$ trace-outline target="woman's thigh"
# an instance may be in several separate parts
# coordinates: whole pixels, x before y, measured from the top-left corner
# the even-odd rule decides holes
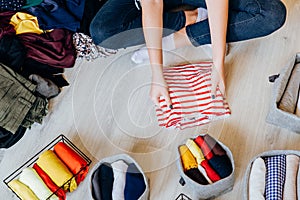
[[[265,36],[270,34],[280,28],[284,24],[286,16],[286,9],[283,3],[279,0],[229,0],[229,14],[228,19],[227,38],[227,42],[234,42],[256,38]],[[187,34],[190,40],[194,46],[197,46],[206,44],[211,43],[211,38],[209,25],[207,20],[201,22],[187,26]]]

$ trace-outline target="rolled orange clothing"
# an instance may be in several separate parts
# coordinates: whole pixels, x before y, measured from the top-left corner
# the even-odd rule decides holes
[[[52,150],[47,150],[41,154],[36,162],[39,167],[48,175],[55,184],[59,187],[63,186],[63,189],[71,192],[75,190],[77,188],[77,184],[75,178],[64,163],[60,160]]]
[[[64,191],[56,185],[46,173],[35,163],[33,166],[33,167],[37,173],[41,178],[50,190],[58,196],[60,200],[64,200],[66,199],[66,195]]]
[[[58,142],[54,147],[54,151],[59,158],[60,158],[73,174],[77,176],[75,178],[77,183],[78,184],[82,181],[83,181],[87,174],[89,169],[88,164],[83,158],[66,144],[62,142]]]

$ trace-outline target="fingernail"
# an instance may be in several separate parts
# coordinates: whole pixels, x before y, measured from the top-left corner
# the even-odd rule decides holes
[[[211,98],[214,99],[215,99],[215,95],[211,95]]]
[[[169,108],[172,109],[173,109],[173,105],[169,105]]]

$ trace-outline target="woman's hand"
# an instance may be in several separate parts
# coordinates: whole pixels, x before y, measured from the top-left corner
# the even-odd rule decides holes
[[[225,96],[225,77],[224,68],[224,64],[218,65],[218,66],[214,64],[212,67],[211,83],[212,83],[211,89],[211,93],[213,100],[216,96],[217,87],[219,87],[221,93]]]
[[[164,78],[162,72],[153,72],[152,75],[152,82],[151,86],[150,95],[151,100],[155,103],[156,106],[159,106],[159,100],[161,96],[164,98],[167,104],[171,109],[172,105],[170,98],[168,87]]]

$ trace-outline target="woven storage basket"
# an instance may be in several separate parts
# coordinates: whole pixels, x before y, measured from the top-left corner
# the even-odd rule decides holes
[[[267,151],[260,154],[259,154],[252,159],[248,165],[245,173],[244,178],[243,189],[244,187],[243,198],[244,200],[248,200],[248,186],[249,178],[251,170],[252,165],[255,160],[260,157],[274,156],[277,155],[286,155],[293,154],[299,156],[300,156],[300,151],[292,150],[270,150],[272,151]],[[300,173],[298,173],[297,178],[298,187],[297,188],[297,193],[300,194],[300,189],[299,185],[300,181]],[[299,200],[299,197],[298,198]]]
[[[88,176],[89,186],[89,199],[94,199],[92,196],[92,175],[101,164],[106,163],[112,163],[116,161],[121,160],[125,161],[127,164],[134,163],[139,171],[143,175],[146,188],[144,192],[140,197],[138,200],[148,200],[149,198],[149,187],[148,180],[144,173],[142,169],[139,165],[133,158],[126,154],[119,154],[115,155],[101,159],[97,164],[93,167]]]
[[[184,172],[180,156],[179,150],[177,148],[177,158],[178,156],[177,162],[177,166],[179,170],[181,176],[185,181],[187,186],[191,188],[194,193],[194,195],[193,196],[199,199],[213,199],[223,194],[232,190],[233,189],[234,181],[234,173],[235,169],[233,157],[231,152],[229,148],[222,143],[216,140],[226,152],[231,162],[232,168],[232,173],[227,177],[208,185],[202,185],[194,181],[187,176]],[[204,135],[201,134],[199,135],[204,136]]]
[[[293,57],[285,67],[281,70],[280,75],[275,81],[271,103],[271,104],[268,115],[267,114],[266,122],[288,129],[295,132],[300,133],[300,117],[292,113],[286,112],[278,108],[278,104],[280,101],[287,85],[292,71],[295,65],[295,64],[300,63],[300,53],[297,53],[295,57]]]

